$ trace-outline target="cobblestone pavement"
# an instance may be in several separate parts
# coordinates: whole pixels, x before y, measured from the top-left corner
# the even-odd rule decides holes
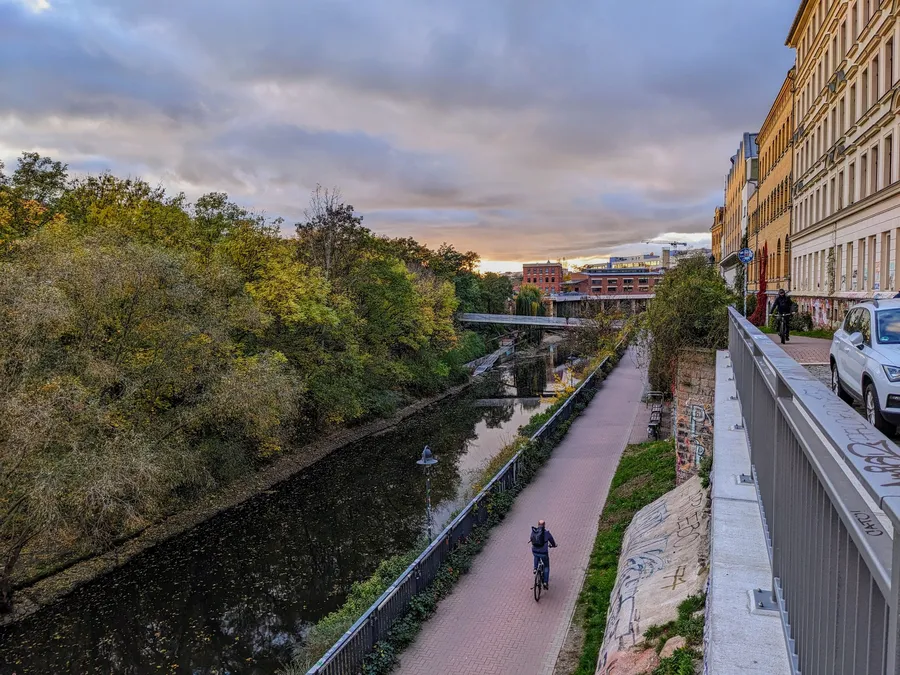
[[[452,594],[443,601],[414,644],[400,656],[400,675],[439,675],[462,674],[495,675],[551,675],[565,637],[595,538],[597,525],[620,454],[634,431],[636,413],[644,407],[640,400],[645,380],[630,349],[565,437],[532,484],[519,497],[503,523],[496,528],[468,574],[462,578]],[[532,597],[532,562],[529,543],[530,525],[544,518],[559,547],[551,552],[550,588],[537,604]]]
[[[804,365],[813,364],[828,364],[831,341],[826,339],[813,338],[798,336],[792,336],[787,344],[781,345],[780,339],[777,335],[771,334],[768,336],[789,355],[799,363]]]

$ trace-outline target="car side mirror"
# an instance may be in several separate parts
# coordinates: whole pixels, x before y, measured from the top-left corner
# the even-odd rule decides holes
[[[849,340],[852,345],[858,349],[862,349],[864,345],[863,335],[858,331],[853,333],[849,336]]]

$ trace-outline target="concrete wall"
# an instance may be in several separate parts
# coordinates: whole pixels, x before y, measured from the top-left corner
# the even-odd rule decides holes
[[[673,419],[674,429],[673,434],[676,441],[676,479],[679,486],[697,473],[702,459],[713,450],[714,409],[715,401],[716,354],[714,350],[684,349],[679,354],[674,396]]]

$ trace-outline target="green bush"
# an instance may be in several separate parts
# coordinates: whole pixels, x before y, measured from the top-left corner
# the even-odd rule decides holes
[[[728,344],[728,310],[737,300],[715,267],[703,256],[694,256],[684,260],[675,268],[667,273],[655,289],[655,294],[642,318],[638,346],[649,364],[649,375],[652,388],[659,391],[670,391],[674,376],[678,353],[683,348],[722,348]]]

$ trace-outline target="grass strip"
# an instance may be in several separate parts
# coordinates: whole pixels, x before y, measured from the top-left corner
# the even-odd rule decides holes
[[[613,479],[600,521],[584,584],[576,605],[575,620],[579,622],[584,632],[584,642],[575,675],[594,675],[598,656],[605,632],[610,599],[616,578],[623,537],[636,512],[675,487],[675,449],[673,440],[663,440],[627,446]]]

